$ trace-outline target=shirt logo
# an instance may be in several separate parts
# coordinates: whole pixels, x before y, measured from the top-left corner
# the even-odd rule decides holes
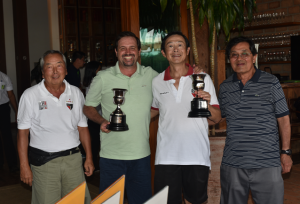
[[[146,85],[142,85],[142,87],[146,87]]]
[[[196,97],[196,94],[194,92],[196,91],[193,89],[191,89],[191,95],[192,93],[193,97]]]
[[[39,101],[39,110],[47,109],[47,102],[45,101]]]
[[[5,85],[3,85],[2,84],[1,89],[4,89],[5,87]]]
[[[71,111],[73,107],[73,101],[70,99],[66,101],[66,105]]]
[[[66,105],[71,111],[73,107],[73,104],[66,103]]]
[[[254,95],[257,97],[259,97],[259,95],[257,94]]]
[[[168,94],[170,92],[164,92],[160,93],[161,95],[164,94]]]

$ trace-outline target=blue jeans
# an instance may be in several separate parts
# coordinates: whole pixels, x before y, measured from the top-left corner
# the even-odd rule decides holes
[[[107,188],[114,182],[123,175],[125,175],[125,187],[128,200],[129,204],[141,204],[148,200],[148,199],[152,197],[151,182],[151,174],[150,159],[150,155],[141,159],[133,160],[120,160],[108,159],[100,157],[100,182],[99,193],[103,192]]]

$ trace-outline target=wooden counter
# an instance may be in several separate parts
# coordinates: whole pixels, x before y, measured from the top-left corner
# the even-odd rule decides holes
[[[286,99],[288,99],[296,98],[300,97],[300,83],[284,83],[280,85],[282,86]]]

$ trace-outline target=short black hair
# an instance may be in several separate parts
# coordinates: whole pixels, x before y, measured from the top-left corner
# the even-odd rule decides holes
[[[79,51],[75,51],[72,56],[72,63],[76,61],[76,59],[81,59],[86,56],[84,52]]]
[[[257,50],[256,50],[254,42],[249,38],[243,36],[239,36],[239,37],[232,38],[229,42],[226,48],[226,54],[228,58],[229,58],[232,47],[242,42],[247,42],[249,44],[249,48],[253,56],[256,56],[254,55],[258,54]]]
[[[129,31],[123,31],[125,32],[121,32],[116,38],[115,43],[115,48],[117,51],[118,47],[118,42],[121,38],[126,37],[131,37],[135,38],[137,42],[138,50],[142,49],[141,48],[141,43],[139,38],[133,33]]]
[[[166,37],[163,38],[161,46],[161,50],[164,51],[165,51],[165,43],[168,38],[173,35],[179,35],[183,37],[185,41],[186,45],[187,48],[191,47],[190,46],[189,42],[187,38],[182,32],[178,31],[175,31],[168,33]]]
[[[83,84],[86,88],[87,87],[91,84],[92,79],[96,76],[96,72],[99,67],[100,66],[101,66],[100,62],[96,61],[91,61],[87,63],[85,67],[85,72],[83,80]]]

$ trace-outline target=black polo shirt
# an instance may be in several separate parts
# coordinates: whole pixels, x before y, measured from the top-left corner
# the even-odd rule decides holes
[[[67,67],[67,71],[68,73],[65,78],[68,83],[77,87],[80,88],[80,84],[81,78],[80,70],[75,68],[73,64],[71,64]]]
[[[276,167],[281,165],[280,161],[279,144],[279,136],[277,122],[277,118],[288,115],[289,111],[283,91],[279,81],[275,76],[257,69],[254,75],[244,86],[235,73],[220,85],[219,97],[219,101],[222,117],[226,118],[227,126],[227,134],[223,157],[222,164],[237,168],[247,168],[245,169]]]

